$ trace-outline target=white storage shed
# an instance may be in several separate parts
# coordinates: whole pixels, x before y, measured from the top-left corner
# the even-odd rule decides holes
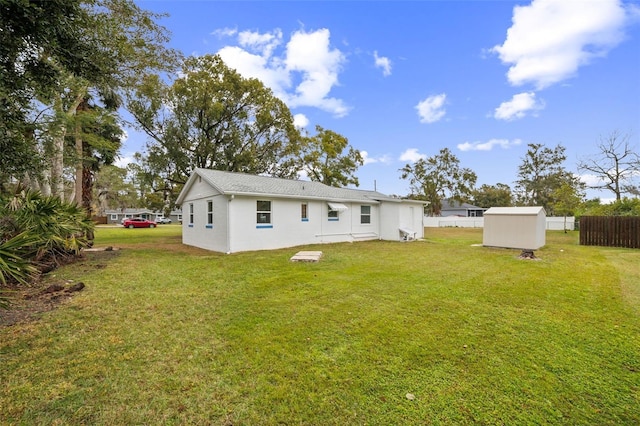
[[[513,248],[527,250],[535,250],[545,245],[546,237],[546,213],[543,207],[534,206],[536,207],[493,207],[484,212],[483,246]]]

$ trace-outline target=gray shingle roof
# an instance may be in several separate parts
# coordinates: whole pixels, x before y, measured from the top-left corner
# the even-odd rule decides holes
[[[213,187],[223,194],[230,195],[261,195],[277,197],[318,199],[337,201],[373,202],[380,201],[401,201],[399,199],[385,195],[376,191],[332,187],[318,182],[305,181],[253,175],[248,174],[196,168],[191,176],[190,181],[198,174]],[[189,187],[191,182],[186,182],[185,191]],[[184,194],[180,194],[179,200],[180,202]]]

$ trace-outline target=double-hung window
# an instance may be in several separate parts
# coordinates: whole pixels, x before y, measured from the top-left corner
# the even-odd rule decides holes
[[[192,227],[194,223],[194,207],[193,203],[190,203],[189,206],[189,226]]]
[[[207,203],[207,222],[206,227],[208,228],[212,228],[213,226],[213,200],[208,200]]]
[[[369,205],[363,205],[360,207],[361,213],[361,224],[370,224],[371,222],[371,206]]]
[[[271,201],[261,200],[257,200],[256,209],[257,207],[257,227],[262,228],[268,228],[272,227],[272,218]]]

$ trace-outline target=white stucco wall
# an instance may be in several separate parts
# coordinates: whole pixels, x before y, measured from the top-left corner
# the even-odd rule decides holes
[[[360,224],[360,204],[354,203],[344,203],[349,209],[338,213],[338,220],[329,220],[328,215],[329,208],[326,201],[289,199],[262,197],[235,197],[230,204],[231,252],[280,248],[309,244],[352,241],[363,239],[378,239],[378,210],[376,205],[371,205],[371,224]],[[271,225],[256,224],[256,206],[258,200],[271,201]],[[303,221],[301,217],[301,203],[307,203],[308,209],[308,220]]]
[[[224,252],[228,251],[228,246],[229,236],[227,226],[228,208],[227,210],[228,197],[220,194],[208,185],[205,185],[210,189],[204,188],[200,188],[195,184],[193,190],[188,193],[198,197],[193,199],[189,198],[183,203],[182,240],[184,244],[215,251]],[[207,224],[207,206],[209,200],[213,201],[213,224]],[[194,208],[193,223],[190,222],[190,206],[192,203]]]

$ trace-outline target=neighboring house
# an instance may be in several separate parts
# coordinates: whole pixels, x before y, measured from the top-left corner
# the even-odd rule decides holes
[[[440,216],[444,217],[448,216],[471,217],[482,217],[484,212],[486,209],[479,207],[466,203],[460,203],[455,201],[443,200],[442,203],[441,213]]]
[[[293,180],[203,169],[195,169],[177,199],[177,204],[181,205],[184,216],[182,237],[185,244],[224,253],[282,248],[308,244],[380,239],[401,241],[423,237],[423,212],[424,202],[390,197],[375,191],[331,187],[318,182]]]
[[[109,210],[105,210],[105,214],[108,224],[121,224],[121,221],[126,218],[139,217],[150,220],[156,220],[161,217],[163,217],[163,213],[145,209],[125,208],[127,209]],[[169,217],[172,221],[172,223],[180,223],[182,219],[182,213],[179,209],[171,212]]]

